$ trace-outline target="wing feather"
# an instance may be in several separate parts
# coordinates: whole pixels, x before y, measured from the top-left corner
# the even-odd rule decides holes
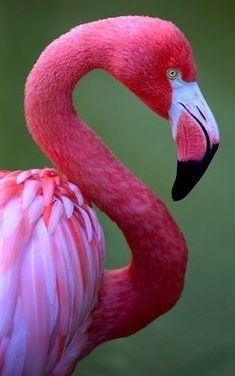
[[[102,232],[94,211],[85,202],[78,188],[73,184],[68,182],[53,169],[19,171],[15,173],[0,173],[0,376],[21,376],[64,375],[74,363],[85,345],[87,338],[86,332],[90,322],[90,314],[96,303],[104,266],[104,242]]]

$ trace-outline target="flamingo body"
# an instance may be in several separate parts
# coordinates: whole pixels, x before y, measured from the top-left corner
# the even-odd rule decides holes
[[[28,77],[25,89],[25,114],[28,128],[33,138],[44,152],[66,177],[51,169],[8,172],[1,172],[0,179],[0,376],[58,376],[71,375],[77,360],[81,359],[99,344],[112,339],[133,334],[173,307],[182,293],[187,260],[187,248],[183,235],[165,206],[157,196],[128,170],[86,124],[78,117],[72,102],[72,92],[77,82],[94,68],[104,69],[125,85],[156,113],[170,120],[173,136],[177,143],[178,153],[177,176],[172,193],[173,199],[177,200],[186,196],[204,173],[218,146],[219,136],[216,122],[195,81],[197,74],[190,45],[181,31],[170,22],[148,17],[130,16],[97,21],[73,29],[50,44],[41,55]],[[132,256],[128,266],[114,270],[104,270],[104,237],[91,203],[95,203],[103,211],[120,227],[130,248]]]
[[[52,169],[35,170],[11,172],[2,171],[0,177],[0,248],[1,252],[0,275],[0,369],[1,375],[22,375],[27,376],[64,375],[77,358],[86,341],[86,332],[89,325],[89,314],[96,304],[103,271],[104,255],[104,240],[102,231],[94,211],[83,198],[78,188]]]

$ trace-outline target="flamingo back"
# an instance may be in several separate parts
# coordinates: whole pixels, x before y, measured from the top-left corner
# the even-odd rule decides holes
[[[103,233],[94,211],[84,199],[78,188],[63,177],[54,169],[31,170],[14,172],[0,171],[0,375],[5,376],[17,375],[22,376],[63,375],[67,374],[84,347],[87,339],[86,331],[89,325],[90,313],[96,304],[102,277],[104,260],[104,240]]]

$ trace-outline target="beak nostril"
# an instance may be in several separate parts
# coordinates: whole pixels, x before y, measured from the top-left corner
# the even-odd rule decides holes
[[[198,106],[196,106],[197,109],[202,117],[205,121],[206,123],[207,121],[207,120],[205,116]]]

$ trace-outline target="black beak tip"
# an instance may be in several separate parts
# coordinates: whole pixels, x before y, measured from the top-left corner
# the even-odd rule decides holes
[[[177,161],[177,172],[175,181],[171,193],[173,201],[178,201],[186,197],[188,194],[194,187],[201,178],[206,170],[213,157],[215,153],[218,148],[218,144],[211,146],[209,153],[208,151],[203,159],[199,161],[194,160],[188,161]]]
[[[202,167],[200,162],[196,161],[177,161],[177,173],[175,181],[171,192],[173,201],[177,201],[181,200],[186,197],[196,184],[202,175]]]
[[[174,201],[179,201],[185,198],[189,192],[187,193],[183,192],[181,188],[180,190],[179,187],[174,183],[171,193],[172,199]]]

